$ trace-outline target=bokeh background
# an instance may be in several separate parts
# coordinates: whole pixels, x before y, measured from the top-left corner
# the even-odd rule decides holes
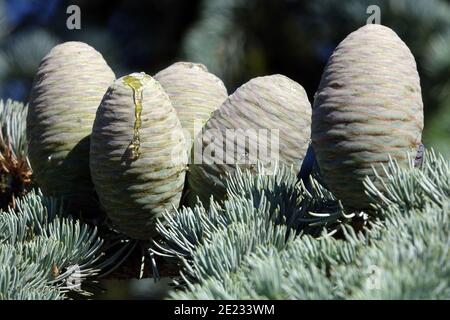
[[[381,23],[394,29],[410,48],[416,59],[420,75],[425,109],[425,128],[423,140],[426,146],[433,146],[445,155],[450,156],[450,3],[446,0],[314,0],[114,0],[0,0],[0,97],[27,102],[30,88],[39,62],[55,44],[70,40],[85,41],[101,52],[118,77],[134,71],[144,71],[152,75],[176,61],[183,60],[203,63],[214,73],[223,79],[230,93],[243,83],[256,76],[278,73],[284,74],[298,82],[305,88],[311,101],[318,86],[325,63],[338,43],[349,33],[365,24],[369,15],[366,11],[369,5],[378,5],[381,10]],[[67,7],[74,4],[81,8],[81,30],[70,30],[66,27]],[[165,291],[159,287],[152,294],[145,290],[132,290],[127,287],[126,292],[127,297],[155,297]],[[122,297],[125,289],[115,290],[120,285],[109,283],[115,297]],[[140,287],[134,281],[130,287]]]

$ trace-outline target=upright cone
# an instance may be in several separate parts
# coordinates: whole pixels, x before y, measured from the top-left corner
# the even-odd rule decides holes
[[[222,81],[214,75],[208,72],[207,68],[201,64],[186,62],[177,62],[156,74],[155,78],[162,86],[168,95],[176,111],[184,130],[187,146],[189,151],[196,136],[214,111],[221,105],[228,96],[227,91]]]
[[[197,136],[193,146],[193,160],[188,177],[189,191],[189,201],[191,205],[195,204],[197,196],[206,206],[212,194],[217,201],[223,199],[225,195],[225,182],[226,174],[233,171],[238,164],[241,168],[254,169],[258,160],[270,171],[271,167],[277,162],[293,166],[294,170],[298,172],[307,149],[310,136],[311,107],[304,89],[296,82],[282,75],[273,75],[254,78],[239,88],[215,111],[202,130],[201,135]]]
[[[63,196],[76,206],[75,210],[82,209],[86,205],[95,205],[93,186],[89,173],[89,139],[96,111],[107,88],[113,82],[115,75],[103,58],[101,54],[87,44],[79,42],[67,42],[54,47],[42,61],[38,69],[31,92],[27,120],[27,132],[29,143],[29,156],[35,178],[39,185],[45,193]]]
[[[321,79],[321,83],[314,102],[312,120],[312,141],[322,175],[327,184],[337,197],[342,200],[344,205],[352,209],[365,209],[369,204],[364,193],[363,180],[365,176],[373,174],[372,165],[382,174],[381,164],[386,164],[390,156],[398,160],[402,166],[407,163],[407,153],[412,152],[412,160],[420,143],[423,126],[423,107],[419,77],[414,57],[403,41],[389,28],[379,25],[366,25],[346,37],[338,46],[330,58]]]
[[[90,161],[91,174],[101,203],[110,218],[117,228],[132,238],[141,239],[148,239],[155,235],[155,219],[166,210],[178,207],[183,187],[187,162],[186,148],[181,125],[167,95],[157,81],[143,73],[134,73],[115,81],[107,91],[97,112],[91,138]]]

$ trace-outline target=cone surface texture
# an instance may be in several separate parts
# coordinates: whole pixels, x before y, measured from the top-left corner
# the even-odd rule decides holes
[[[143,73],[134,73],[115,81],[107,91],[97,112],[92,133],[90,159],[91,174],[101,203],[110,219],[118,229],[132,238],[141,239],[148,239],[155,235],[155,223],[158,216],[166,210],[172,210],[173,205],[178,208],[183,187],[187,162],[186,148],[181,125],[167,95],[157,81]]]
[[[187,146],[189,151],[196,136],[214,111],[223,103],[228,96],[227,91],[222,81],[217,77],[209,72],[204,65],[187,62],[177,62],[156,74],[154,78],[160,83],[168,95],[176,111],[179,118],[185,134]]]
[[[225,178],[227,172],[232,172],[238,164],[241,168],[256,169],[256,160],[260,161],[270,172],[276,161],[292,166],[298,173],[307,148],[310,137],[311,107],[304,89],[296,82],[282,75],[273,75],[254,78],[236,90],[213,114],[194,143],[192,152],[194,156],[188,177],[190,204],[195,203],[197,195],[202,202],[207,204],[212,194],[217,200],[223,199],[225,195]]]
[[[312,142],[320,169],[326,183],[333,193],[349,208],[360,209],[366,208],[369,204],[365,196],[362,182],[365,176],[373,174],[372,166],[382,175],[381,164],[386,164],[390,156],[397,159],[401,165],[407,165],[407,155],[410,151],[413,160],[420,141],[423,128],[423,107],[419,77],[414,57],[403,41],[389,28],[379,25],[366,25],[346,37],[338,46],[328,61],[313,105],[312,126]]]
[[[89,172],[89,139],[96,111],[107,88],[115,80],[115,75],[103,58],[101,54],[87,44],[79,42],[68,42],[55,46],[43,59],[40,64],[31,90],[27,120],[27,132],[29,143],[29,156],[34,176],[39,185],[45,193],[67,196],[73,203],[88,202],[92,199],[93,187]]]

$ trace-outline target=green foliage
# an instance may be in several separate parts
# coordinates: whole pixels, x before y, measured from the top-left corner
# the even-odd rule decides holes
[[[61,203],[52,198],[44,197],[40,191],[31,191],[21,199],[17,200],[15,210],[11,209],[0,212],[0,299],[61,299],[66,297],[70,289],[80,294],[87,294],[80,286],[83,281],[99,273],[100,268],[105,266],[110,262],[106,261],[100,262],[102,241],[97,235],[97,230],[68,217],[64,217]]]
[[[41,60],[57,43],[57,39],[43,29],[36,28],[31,30],[20,33],[16,36],[9,39],[3,45],[0,55],[4,60],[6,67],[3,71],[2,77],[26,77],[33,78],[36,70]]]
[[[377,212],[385,214],[385,210],[424,210],[427,205],[435,204],[442,208],[446,202],[450,197],[450,163],[441,155],[432,150],[426,151],[423,163],[419,169],[415,168],[413,162],[410,158],[408,167],[404,168],[399,166],[397,162],[391,160],[388,167],[383,166],[383,179],[378,173],[375,178],[383,184],[384,191],[377,190],[373,183],[370,179],[366,178],[364,182],[367,192],[373,203]]]
[[[0,99],[0,125],[1,129],[0,134],[0,143],[2,150],[10,146],[16,158],[21,159],[27,156],[26,122],[26,117],[28,109],[28,105],[9,99],[5,102]]]
[[[103,258],[104,252],[103,240],[98,237],[97,230],[68,216],[63,202],[59,199],[44,196],[40,190],[32,190],[17,199],[13,195],[13,200],[7,210],[0,210],[0,299],[63,299],[75,295],[86,295],[94,276],[98,276],[101,269],[112,267],[129,247],[125,246],[120,247],[107,258]],[[26,192],[22,188],[31,173],[28,165],[26,131],[27,105],[8,99],[5,103],[0,99],[0,156],[2,187],[5,180],[7,186],[4,190],[21,191],[20,195]],[[1,193],[2,205],[10,200],[2,189]]]
[[[8,205],[13,205],[16,197],[22,195],[29,187],[31,183],[31,168],[28,159],[28,149],[26,137],[26,118],[28,106],[10,99],[5,102],[0,99],[0,208],[7,208]]]
[[[385,186],[379,191],[368,178],[365,182],[366,190],[373,203],[373,211],[356,214],[366,225],[359,233],[353,226],[355,214],[347,214],[329,192],[311,177],[312,186],[309,192],[301,182],[297,183],[294,174],[285,168],[278,168],[272,176],[266,176],[260,167],[257,175],[239,171],[228,179],[228,199],[221,204],[212,201],[208,212],[200,203],[194,209],[184,208],[172,216],[166,214],[157,226],[165,241],[156,244],[156,251],[173,259],[182,267],[181,277],[184,290],[174,291],[171,297],[177,299],[415,299],[423,298],[438,299],[450,299],[450,270],[449,257],[450,231],[449,224],[450,192],[450,163],[432,151],[427,151],[421,168],[408,167],[402,169],[393,159],[385,169],[386,177],[376,176]]]
[[[240,63],[242,61],[244,54],[243,42],[245,37],[244,31],[237,26],[235,16],[235,9],[246,3],[242,0],[220,1],[212,0],[214,1],[205,1],[202,8],[200,21],[188,32],[184,41],[184,51],[186,56],[192,61],[201,62],[206,65],[213,74],[216,74],[227,83],[234,80],[235,73],[239,73]]]
[[[195,254],[197,247],[212,242],[217,243],[211,239],[219,235],[225,238],[241,233],[239,228],[252,228],[259,232],[247,234],[246,237],[257,237],[246,239],[250,242],[262,243],[269,241],[276,243],[286,237],[290,237],[292,233],[298,233],[307,230],[311,234],[320,234],[324,226],[328,226],[331,231],[336,224],[352,217],[352,215],[346,216],[339,202],[335,200],[331,193],[320,185],[316,180],[312,179],[313,187],[311,191],[307,190],[302,183],[298,184],[296,177],[290,168],[283,166],[274,168],[273,175],[267,175],[263,165],[258,165],[258,174],[254,175],[249,171],[243,171],[239,168],[235,169],[238,172],[227,180],[228,199],[222,205],[210,199],[210,210],[206,210],[200,202],[193,208],[184,207],[174,215],[166,213],[163,220],[158,221],[157,230],[167,240],[163,243],[156,243],[161,253],[171,257],[185,257],[189,259]],[[237,223],[237,230],[230,228]],[[220,235],[219,230],[225,233]]]

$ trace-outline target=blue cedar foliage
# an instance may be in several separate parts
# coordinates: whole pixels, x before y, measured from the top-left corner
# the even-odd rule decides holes
[[[97,230],[70,218],[63,216],[61,202],[51,198],[44,197],[41,192],[33,190],[16,202],[16,209],[0,212],[0,299],[64,299],[68,290],[75,290],[81,294],[86,294],[79,285],[84,280],[97,274],[106,262],[99,263],[103,241],[97,236]]]
[[[28,105],[9,99],[5,102],[0,98],[0,148],[4,149],[10,146],[16,158],[21,159],[27,157],[26,125],[26,117],[28,109]]]
[[[130,248],[126,245],[120,248],[111,256],[103,258],[105,249],[103,242],[97,234],[97,229],[71,218],[64,213],[63,202],[59,199],[44,196],[38,188],[14,201],[15,207],[0,211],[0,299],[60,299],[67,298],[69,290],[74,294],[83,295],[89,294],[81,284],[85,285],[104,268],[112,270],[123,253]],[[17,160],[27,161],[26,122],[27,105],[9,99],[5,102],[0,99],[0,159],[5,149],[10,148]]]
[[[287,168],[280,168],[271,176],[265,176],[262,167],[257,175],[239,171],[229,178],[228,199],[222,204],[212,202],[208,211],[198,204],[194,209],[184,208],[173,215],[165,215],[158,228],[165,241],[157,243],[155,251],[174,259],[182,266],[179,283],[184,285],[182,290],[174,291],[170,298],[181,299],[420,299],[450,299],[450,256],[449,252],[450,236],[449,220],[450,204],[450,162],[432,151],[426,151],[423,166],[415,169],[411,158],[410,167],[402,168],[393,160],[376,179],[384,182],[383,192],[377,189],[372,181],[366,180],[365,185],[374,207],[366,213],[346,214],[334,196],[312,178],[310,192]],[[356,217],[366,222],[363,231],[355,232],[350,223]],[[337,231],[341,236],[335,237]]]

